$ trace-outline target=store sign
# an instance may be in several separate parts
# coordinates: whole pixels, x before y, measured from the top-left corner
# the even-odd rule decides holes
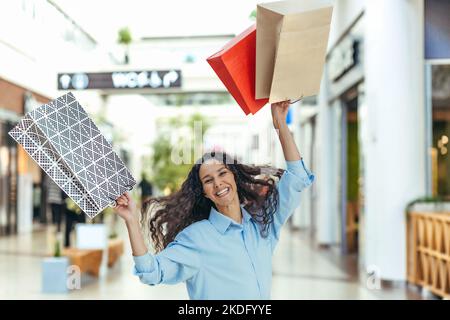
[[[341,42],[338,46],[334,48],[331,54],[329,61],[329,76],[332,81],[336,81],[358,64],[359,46],[359,41],[349,38],[348,38]]]
[[[123,71],[100,73],[64,73],[58,74],[58,90],[76,90],[99,89],[141,89],[145,88],[154,89],[158,89],[181,88],[181,70],[157,70],[153,71]]]

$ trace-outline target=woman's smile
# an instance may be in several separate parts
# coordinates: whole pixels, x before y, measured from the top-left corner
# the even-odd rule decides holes
[[[217,192],[216,193],[215,195],[220,198],[224,198],[225,197],[230,193],[230,188],[228,187],[226,187]]]

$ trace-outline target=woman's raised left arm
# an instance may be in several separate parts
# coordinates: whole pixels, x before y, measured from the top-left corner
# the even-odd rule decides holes
[[[290,102],[288,101],[278,103],[272,104],[272,115],[274,127],[277,131],[286,162],[286,170],[277,185],[279,195],[278,200],[277,212],[275,213],[273,223],[271,228],[272,234],[272,247],[274,247],[278,240],[282,226],[300,204],[300,192],[311,185],[314,180],[314,175],[306,168],[292,135],[286,123],[286,118]]]
[[[301,160],[300,153],[296,145],[292,135],[287,125],[286,120],[287,114],[289,109],[290,101],[285,101],[272,104],[271,107],[273,123],[274,127],[277,131],[284,155],[286,161],[296,161]]]

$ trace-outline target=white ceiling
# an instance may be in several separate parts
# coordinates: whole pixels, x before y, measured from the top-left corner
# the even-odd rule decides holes
[[[256,7],[256,3],[266,1],[256,0],[132,0],[80,0],[76,1],[70,0],[51,0],[57,5],[100,43],[111,43],[116,41],[118,30],[125,25],[129,27],[134,39],[138,39],[142,37],[169,36],[208,35],[239,33],[254,22],[248,18],[250,14]]]

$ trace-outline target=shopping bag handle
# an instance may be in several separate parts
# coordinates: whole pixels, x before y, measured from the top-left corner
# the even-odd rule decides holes
[[[113,208],[117,207],[117,203],[116,199],[109,197],[109,198],[112,202],[108,205],[112,208]],[[126,186],[129,191],[131,191],[133,189],[133,185],[128,185]]]
[[[303,93],[300,98],[292,102],[289,103],[292,104],[296,103],[301,100],[303,99]]]

